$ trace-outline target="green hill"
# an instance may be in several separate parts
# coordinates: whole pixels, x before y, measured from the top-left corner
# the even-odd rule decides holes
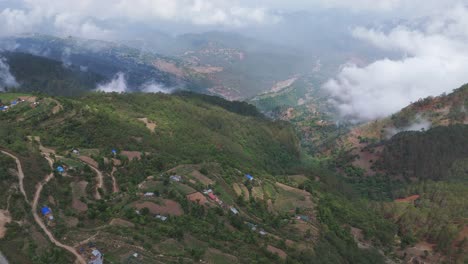
[[[25,92],[37,92],[65,96],[78,95],[96,88],[97,84],[106,80],[106,78],[96,73],[80,70],[80,68],[75,66],[65,67],[62,62],[42,57],[24,53],[12,52],[7,52],[2,54],[8,61],[11,73],[15,76],[20,85],[18,89]]]

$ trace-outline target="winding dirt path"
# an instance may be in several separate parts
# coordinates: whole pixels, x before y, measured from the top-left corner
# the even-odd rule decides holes
[[[76,258],[78,263],[86,264],[85,259],[79,254],[77,252],[74,248],[63,244],[57,240],[55,238],[51,232],[47,228],[40,217],[37,212],[37,206],[38,202],[43,186],[49,181],[53,178],[53,173],[47,175],[45,179],[37,184],[35,193],[32,204],[32,213],[35,221],[41,228],[45,233],[53,244],[66,250],[73,254]],[[1,152],[11,157],[16,161],[18,168],[18,176],[20,183],[20,190],[28,204],[29,204],[26,193],[25,194],[23,183],[24,175],[21,163],[18,157],[8,152],[2,150]],[[43,153],[52,169],[53,161],[47,153]]]
[[[113,183],[113,193],[115,193],[119,192],[119,188],[115,177],[114,174],[117,170],[114,166],[112,169],[111,175]]]
[[[20,191],[23,195],[25,199],[25,201],[29,204],[26,193],[24,187],[23,180],[24,182],[24,174],[23,172],[21,163],[19,159],[14,155],[6,151],[1,150],[2,153],[14,159],[16,163],[18,172],[19,185]]]
[[[88,157],[80,156],[80,160],[86,164],[95,172],[97,177],[97,181],[95,191],[95,199],[98,200],[102,199],[101,195],[99,192],[100,187],[102,189],[104,185],[103,174],[96,166],[97,162]]]
[[[48,230],[41,217],[38,215],[37,210],[38,201],[42,190],[44,185],[48,183],[53,177],[53,173],[52,173],[48,175],[47,175],[45,179],[41,182],[37,184],[32,206],[32,212],[35,220],[37,224],[38,224],[48,237],[51,242],[57,246],[62,248],[68,251],[74,255],[79,263],[86,264],[86,262],[84,258],[72,247],[61,243],[60,241],[56,240],[52,233]]]
[[[77,262],[82,264],[86,264],[86,260],[72,247],[61,243],[60,241],[56,240],[52,233],[48,230],[46,226],[39,215],[38,216],[37,209],[38,201],[44,185],[48,183],[55,175],[51,173],[46,176],[44,180],[36,185],[36,190],[33,201],[32,206],[32,211],[34,218],[36,222],[46,234],[51,242],[57,246],[62,248],[66,250],[75,255]],[[41,146],[41,151],[44,157],[48,162],[51,169],[53,170],[53,166],[54,162],[50,155],[51,152],[44,152],[43,149],[47,149]]]

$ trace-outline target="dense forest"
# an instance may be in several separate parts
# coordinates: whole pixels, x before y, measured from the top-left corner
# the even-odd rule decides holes
[[[467,179],[468,177],[465,164],[468,157],[468,126],[464,125],[445,126],[436,127],[425,132],[404,132],[395,136],[385,143],[385,149],[382,155],[382,159],[376,165],[391,174],[397,175],[401,175],[407,178],[414,177],[421,179],[443,180],[452,179]],[[465,166],[465,171],[461,168]]]

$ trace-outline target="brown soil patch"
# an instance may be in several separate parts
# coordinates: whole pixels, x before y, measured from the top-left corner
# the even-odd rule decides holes
[[[23,101],[27,101],[26,102],[32,103],[36,102],[37,98],[36,96],[21,96],[17,98]]]
[[[121,154],[122,155],[127,157],[130,161],[134,159],[136,159],[140,160],[141,158],[142,153],[138,151],[122,151]]]
[[[53,197],[54,196],[49,195],[48,198],[48,202],[53,205],[55,206],[56,205],[55,200]]]
[[[280,91],[292,85],[296,80],[297,82],[298,77],[294,77],[283,81],[278,81],[280,82],[275,83],[269,92],[271,93],[275,93]]]
[[[112,157],[112,162],[114,166],[121,166],[122,162],[120,160],[113,158]]]
[[[179,216],[183,214],[183,211],[179,203],[175,202],[176,201],[170,200],[165,199],[161,201],[161,205],[156,203],[147,201],[139,203],[135,203],[134,206],[138,209],[140,210],[146,207],[153,214],[157,214],[168,215]]]
[[[84,203],[78,199],[72,199],[72,208],[79,212],[85,212],[89,209],[88,208],[87,204]]]
[[[405,198],[396,199],[395,202],[413,202],[418,199],[419,199],[420,195],[411,195],[413,196],[409,196]]]
[[[206,260],[206,263],[213,264],[235,263],[239,263],[237,257],[234,256],[223,252],[217,249],[211,248],[210,248],[206,251],[204,259]]]
[[[7,230],[5,226],[6,224],[11,222],[12,219],[10,214],[9,211],[5,210],[0,210],[0,239],[4,237],[6,233],[6,229]]]
[[[54,99],[50,99],[52,102],[56,103],[56,107],[55,105],[52,110],[52,114],[56,114],[60,112],[62,109],[63,111],[63,107],[60,103],[60,102]]]
[[[209,178],[201,173],[197,170],[194,170],[190,175],[197,179],[200,182],[205,185],[209,185],[214,184],[214,181]]]
[[[135,225],[131,222],[118,218],[115,218],[110,221],[110,225],[126,227],[134,227]]]
[[[145,123],[146,127],[153,133],[154,133],[157,126],[156,123],[153,122],[148,120],[148,118],[138,118],[138,120],[144,123]]]
[[[252,190],[252,194],[254,198],[263,200],[264,199],[264,195],[263,191],[261,187],[253,187]]]
[[[79,156],[79,159],[85,163],[95,168],[98,168],[99,166],[98,162],[97,162],[93,159],[91,157],[85,156]]]
[[[237,183],[233,183],[233,188],[237,196],[241,196],[242,194],[242,190],[238,184]]]
[[[205,66],[192,66],[194,67],[190,67],[190,69],[198,73],[206,74],[222,72],[224,69],[223,67]]]
[[[271,245],[268,245],[267,248],[268,251],[279,256],[281,259],[285,260],[287,257],[287,253],[282,250]]]
[[[88,182],[86,181],[80,181],[78,182],[72,182],[70,185],[72,189],[72,196],[73,198],[78,199],[82,197],[86,197],[86,187],[88,184]]]
[[[287,178],[289,178],[293,181],[299,184],[301,184],[307,181],[309,178],[304,175],[292,175]]]
[[[79,222],[78,218],[74,217],[66,217],[65,220],[65,224],[68,228],[72,228],[77,226]]]
[[[186,196],[188,200],[192,202],[196,202],[200,204],[201,205],[203,205],[207,203],[207,199],[203,194],[199,192],[195,192],[195,193],[190,194]]]
[[[153,62],[153,64],[156,68],[164,72],[170,73],[175,75],[179,77],[184,77],[185,75],[184,71],[178,67],[177,66],[176,64],[160,59],[157,60]]]

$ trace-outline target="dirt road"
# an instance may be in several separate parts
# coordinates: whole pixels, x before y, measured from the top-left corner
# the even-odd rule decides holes
[[[51,242],[57,246],[62,248],[68,251],[73,254],[76,258],[76,262],[83,264],[87,264],[85,260],[73,247],[63,244],[57,240],[55,238],[52,233],[48,230],[41,217],[38,215],[37,210],[38,201],[44,185],[48,183],[55,175],[51,173],[46,176],[44,180],[36,185],[36,190],[33,201],[32,206],[32,210],[33,216],[36,222],[46,234]],[[50,152],[41,152],[48,162],[51,169],[53,170],[53,166],[54,162],[50,156]]]
[[[1,150],[2,153],[14,159],[17,165],[18,175],[20,192],[22,193],[24,197],[26,202],[29,204],[26,193],[24,187],[23,180],[24,182],[24,174],[23,172],[21,163],[19,159],[14,155],[8,152]]]
[[[66,250],[73,254],[76,258],[78,263],[86,264],[85,259],[79,254],[78,254],[74,248],[63,244],[54,238],[53,234],[48,230],[46,226],[37,212],[37,206],[38,202],[43,186],[54,177],[52,172],[51,174],[47,175],[45,179],[41,182],[36,185],[36,190],[32,204],[32,213],[35,221],[41,228],[45,233],[53,244]],[[17,165],[20,190],[24,197],[27,203],[29,204],[26,193],[24,189],[23,181],[25,177],[23,171],[21,163],[18,157],[6,151],[1,150],[2,153],[11,157],[15,160]],[[50,157],[48,153],[43,153],[52,169],[53,161],[51,157]]]
[[[113,183],[113,193],[115,193],[119,192],[119,188],[115,177],[114,174],[117,170],[114,166],[111,173],[111,175]]]
[[[37,224],[38,224],[48,237],[51,242],[57,246],[62,248],[68,251],[74,255],[79,263],[86,264],[85,260],[73,247],[66,245],[63,244],[57,240],[55,238],[52,233],[48,230],[41,217],[38,215],[37,210],[38,201],[40,197],[40,195],[44,185],[48,183],[53,177],[53,173],[48,175],[47,175],[45,179],[41,182],[37,184],[32,206],[32,212],[35,220]]]
[[[94,163],[97,163],[94,161],[92,162],[86,159],[82,159],[80,156],[81,161],[82,161],[88,165],[93,171],[95,171],[97,178],[97,180],[95,192],[95,199],[98,200],[102,199],[100,192],[99,194],[99,190],[100,188],[102,189],[104,184],[103,183],[103,173],[97,168],[96,167]]]

